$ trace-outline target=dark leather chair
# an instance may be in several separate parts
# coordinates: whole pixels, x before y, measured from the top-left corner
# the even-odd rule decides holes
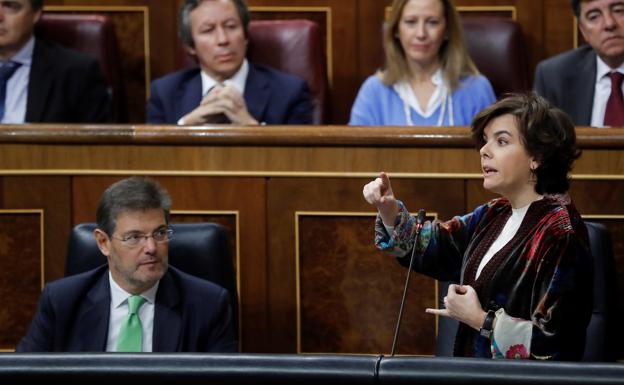
[[[328,83],[325,53],[322,48],[322,37],[319,25],[315,22],[307,20],[259,20],[250,22],[249,27],[248,59],[255,63],[267,65],[281,71],[299,76],[307,81],[315,105],[313,117],[314,124],[321,124],[329,122]],[[196,65],[193,59],[185,53],[181,53],[178,62],[178,68],[184,68]]]
[[[113,21],[107,15],[99,14],[76,14],[44,12],[36,27],[36,35],[90,56],[97,59],[109,85],[109,93],[111,94],[113,110],[113,119],[117,122],[127,122],[128,118],[126,105],[124,84],[122,79],[121,60]]]
[[[169,261],[171,265],[191,275],[216,283],[229,291],[231,299],[233,318],[236,323],[234,330],[238,332],[238,306],[236,282],[227,234],[222,226],[215,223],[172,223],[171,227],[174,233],[169,245]],[[70,235],[65,268],[65,276],[77,274],[97,267],[107,262],[106,257],[102,254],[97,246],[93,233],[96,223],[84,223],[75,226]]]
[[[498,98],[506,93],[526,91],[530,89],[527,54],[521,29],[518,23],[508,18],[462,15],[462,22],[466,47],[471,57],[481,73],[489,79]]]
[[[588,230],[591,251],[594,261],[594,280],[593,313],[586,334],[586,344],[583,361],[601,361],[605,362],[616,361],[616,338],[615,315],[617,308],[617,301],[615,297],[617,290],[615,267],[611,235],[608,229],[602,224],[594,222],[585,222]]]
[[[593,266],[594,270],[593,275],[594,286],[593,313],[586,331],[586,345],[582,361],[597,361],[608,362],[615,361],[616,356],[615,341],[616,330],[614,321],[617,303],[615,298],[616,286],[615,268],[611,236],[608,230],[604,225],[594,222],[585,222],[588,232],[590,247],[594,262]],[[454,341],[458,325],[457,321],[447,317],[438,317],[438,333],[436,345],[436,356],[448,357],[453,355]],[[438,302],[438,307],[443,308],[443,299],[448,290],[449,282],[439,282],[440,286]]]

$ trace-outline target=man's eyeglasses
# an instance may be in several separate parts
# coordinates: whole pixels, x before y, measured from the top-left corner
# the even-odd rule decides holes
[[[144,246],[148,238],[153,238],[156,243],[161,243],[168,242],[172,237],[174,233],[172,229],[166,228],[155,230],[152,234],[134,233],[130,233],[122,237],[111,237],[120,240],[124,244],[129,247]]]

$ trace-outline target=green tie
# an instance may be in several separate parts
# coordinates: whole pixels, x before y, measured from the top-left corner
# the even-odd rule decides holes
[[[129,310],[127,317],[124,319],[121,327],[117,345],[117,352],[142,352],[142,326],[141,321],[137,313],[139,308],[141,307],[146,300],[141,296],[134,295],[127,298]]]

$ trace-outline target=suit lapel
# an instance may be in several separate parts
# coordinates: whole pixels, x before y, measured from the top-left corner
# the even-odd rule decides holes
[[[72,334],[75,338],[70,340],[70,351],[81,351],[100,352],[105,351],[108,334],[108,329],[110,314],[110,285],[108,277],[108,269],[104,269],[105,273],[100,278],[87,295],[85,304],[81,306],[77,315],[74,330]]]
[[[249,71],[245,87],[244,97],[249,113],[259,122],[265,121],[265,112],[269,97],[270,89],[268,80],[262,73],[258,71],[254,65],[250,63],[249,66]]]
[[[187,79],[185,82],[181,83],[178,89],[174,103],[174,115],[180,118],[182,117],[200,105],[202,94],[201,95],[202,87],[201,78],[199,69],[198,68],[196,74]]]
[[[39,39],[35,39],[35,45],[33,51],[32,61],[29,78],[26,110],[25,119],[26,122],[38,122],[42,121],[45,106],[49,96],[55,76],[51,71],[54,58],[50,57],[47,46]]]
[[[180,339],[182,332],[182,315],[178,305],[180,301],[178,289],[171,276],[171,272],[169,270],[160,281],[156,297],[154,318],[153,335],[153,343],[152,350],[155,352],[175,352],[180,351]]]

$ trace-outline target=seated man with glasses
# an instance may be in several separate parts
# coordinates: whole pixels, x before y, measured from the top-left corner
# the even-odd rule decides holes
[[[238,349],[234,334],[229,295],[226,290],[212,283],[186,274],[168,264],[168,243],[174,233],[168,226],[172,201],[165,189],[149,178],[132,177],[113,184],[102,195],[97,210],[97,228],[94,233],[100,251],[107,257],[108,263],[96,269],[47,284],[41,296],[36,314],[28,332],[17,347],[17,352],[78,352],[82,351],[139,352],[234,352]]]

